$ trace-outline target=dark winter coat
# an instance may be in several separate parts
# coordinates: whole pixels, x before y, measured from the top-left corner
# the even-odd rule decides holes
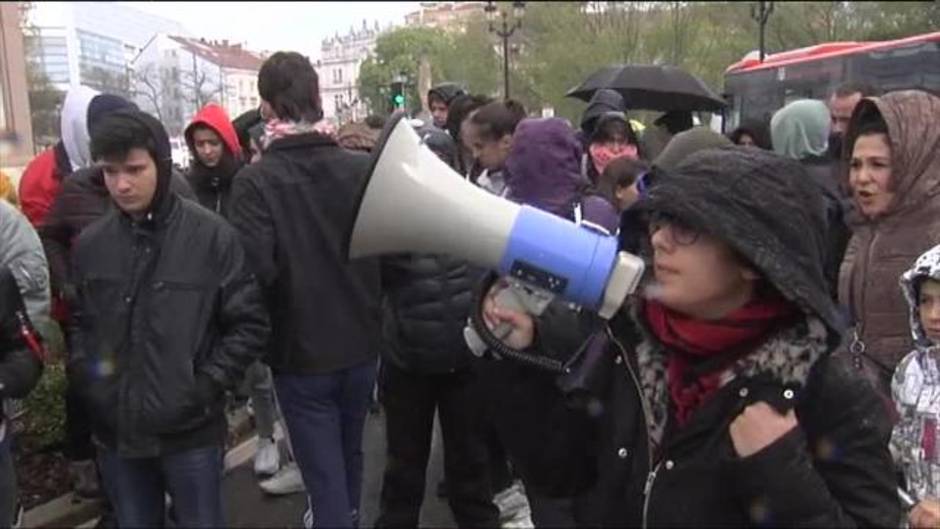
[[[887,446],[891,427],[872,389],[829,353],[840,338],[839,316],[827,294],[822,269],[824,223],[820,198],[797,163],[756,149],[727,148],[696,153],[673,174],[661,175],[638,211],[663,211],[707,230],[743,255],[780,293],[802,310],[802,318],[783,324],[765,343],[727,369],[728,382],[691,415],[685,427],[676,427],[666,381],[667,352],[647,330],[637,299],[627,306],[588,343],[583,340],[599,323],[553,312],[539,324],[536,352],[566,360],[576,350],[580,355],[571,374],[558,378],[509,364],[502,370],[502,390],[494,395],[494,413],[515,467],[531,490],[553,496],[578,496],[575,502],[578,525],[678,527],[756,526],[879,527],[898,526],[899,510],[893,464]],[[747,405],[764,400],[781,411],[795,409],[800,426],[751,457],[736,456],[727,428]],[[660,443],[660,450],[653,454],[651,438]]]
[[[74,286],[70,278],[70,262],[73,243],[82,231],[93,222],[112,210],[114,206],[104,182],[103,172],[100,167],[90,167],[77,171],[64,181],[39,232],[48,261],[52,290],[55,295],[63,297],[66,301],[70,300],[74,292]],[[174,171],[169,189],[176,195],[195,202],[196,196],[182,176]]]
[[[224,443],[225,432],[224,391],[242,380],[245,369],[262,355],[269,336],[269,323],[258,284],[251,273],[235,231],[222,219],[192,202],[179,198],[169,190],[171,167],[169,140],[160,122],[145,113],[121,111],[149,128],[157,148],[158,184],[149,213],[137,221],[115,207],[80,234],[73,250],[73,280],[78,289],[72,308],[69,375],[92,416],[95,439],[125,457],[152,457]]]
[[[811,157],[800,160],[800,162],[821,191],[823,195],[827,227],[826,248],[824,270],[831,295],[834,300],[838,299],[838,292],[839,272],[849,240],[851,236],[851,231],[845,220],[851,210],[851,203],[841,192],[834,171],[835,162],[826,157]]]
[[[376,260],[366,258],[347,263],[344,247],[356,213],[355,202],[368,169],[369,156],[342,149],[330,138],[315,133],[290,136],[273,141],[260,161],[244,168],[236,177],[233,187],[231,222],[240,233],[251,262],[264,288],[273,323],[271,347],[267,361],[275,372],[295,374],[324,374],[356,366],[375,358],[380,348],[379,266]]]
[[[242,152],[237,133],[224,110],[217,105],[211,104],[203,108],[193,119],[184,132],[192,161],[186,175],[187,181],[195,193],[199,203],[203,206],[226,218],[228,217],[232,180],[242,165]],[[193,133],[198,126],[211,128],[222,140],[225,152],[216,167],[207,167],[199,160],[193,141]]]
[[[463,334],[477,282],[482,272],[464,262],[447,257],[423,254],[384,257],[382,265],[383,317],[382,323],[384,344],[383,357],[400,368],[412,372],[431,374],[451,373],[465,369],[471,365],[472,355],[466,345]]]

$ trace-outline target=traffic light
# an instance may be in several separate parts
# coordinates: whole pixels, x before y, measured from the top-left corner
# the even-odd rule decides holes
[[[391,104],[393,111],[404,109],[406,100],[404,90],[404,83],[399,81],[391,82]]]

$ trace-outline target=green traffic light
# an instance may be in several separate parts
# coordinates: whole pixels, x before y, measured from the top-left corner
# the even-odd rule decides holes
[[[399,106],[403,105],[405,100],[404,96],[400,94],[398,94],[394,96],[394,103]]]

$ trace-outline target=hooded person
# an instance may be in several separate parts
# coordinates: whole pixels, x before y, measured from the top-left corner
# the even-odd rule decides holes
[[[912,268],[903,274],[900,284],[910,309],[910,326],[915,349],[902,359],[895,372],[892,382],[892,395],[899,417],[893,433],[890,446],[896,462],[905,478],[905,488],[914,503],[908,516],[909,526],[913,529],[926,529],[940,526],[940,420],[940,326],[940,244],[919,257]]]
[[[851,233],[844,219],[851,206],[842,196],[835,174],[835,165],[827,155],[830,121],[829,110],[825,104],[816,100],[798,100],[790,103],[775,113],[771,120],[771,137],[774,151],[778,154],[798,161],[804,166],[824,197],[828,224],[827,249],[824,268],[833,298],[837,298],[839,270]]]
[[[598,119],[604,114],[614,112],[625,113],[627,110],[624,98],[621,94],[611,89],[599,89],[593,95],[583,113],[580,122],[579,139],[583,142],[583,146],[587,148],[589,140],[596,129]]]
[[[508,323],[511,330],[503,340],[508,346],[568,362],[570,372],[562,376],[503,361],[505,385],[491,396],[495,402],[513,402],[497,408],[497,422],[515,433],[507,448],[529,491],[552,495],[580,494],[575,507],[577,526],[897,526],[899,513],[895,471],[887,446],[891,426],[886,413],[879,414],[877,393],[832,352],[842,339],[842,321],[826,290],[821,263],[825,227],[821,199],[800,164],[758,149],[730,147],[699,152],[659,179],[631,213],[645,218],[650,238],[650,277],[612,320],[604,322],[585,314],[580,322],[563,323],[548,313],[539,320],[494,306],[492,290],[482,306],[489,325]],[[610,343],[595,354],[585,339],[600,330]]]
[[[644,132],[642,149],[645,155],[652,159],[658,156],[660,153],[674,136],[693,127],[694,123],[691,112],[685,111],[670,111],[662,115],[653,122],[653,126],[649,128]]]
[[[449,109],[451,102],[457,97],[467,93],[460,85],[450,82],[445,82],[433,87],[428,91],[427,98],[427,104],[433,119],[434,126],[443,129],[446,127]]]
[[[940,155],[940,98],[921,91],[894,91],[878,98],[863,99],[857,106],[849,124],[845,140],[846,155],[849,160],[847,178],[855,208],[848,220],[853,233],[840,270],[839,299],[847,308],[855,327],[849,350],[858,368],[863,370],[888,399],[890,395],[889,381],[899,361],[914,346],[907,330],[908,308],[900,292],[892,286],[907,266],[927,248],[940,244]]]
[[[232,180],[242,165],[242,151],[237,132],[224,109],[217,104],[211,103],[201,109],[186,128],[184,134],[191,153],[191,164],[185,176],[197,197],[200,204],[227,219]]]
[[[43,222],[63,180],[74,171],[89,165],[88,144],[89,139],[88,122],[91,102],[100,94],[96,91],[82,85],[69,89],[63,102],[60,120],[60,140],[52,147],[42,152],[28,164],[20,180],[19,193],[23,211],[37,230]]]
[[[243,155],[243,159],[247,159],[251,149],[250,141],[251,141],[250,131],[252,127],[262,123],[260,112],[257,108],[244,112],[232,120],[232,125],[236,133],[241,150]]]
[[[99,447],[100,468],[121,527],[162,526],[164,519],[164,494],[169,492],[180,527],[224,527],[221,493],[221,464],[225,435],[224,393],[242,380],[246,368],[263,354],[269,337],[269,322],[259,286],[250,269],[236,232],[225,220],[172,192],[170,185],[173,176],[170,143],[165,129],[152,115],[128,109],[110,113],[92,128],[91,154],[104,173],[105,184],[115,207],[78,236],[73,252],[73,275],[77,291],[71,307],[69,375],[93,418],[93,435]],[[153,487],[155,477],[164,485]]]
[[[590,184],[582,178],[580,170],[582,150],[574,132],[565,120],[558,118],[530,118],[521,121],[516,128],[506,165],[505,178],[508,199],[534,207],[576,222],[586,221],[602,227],[609,233],[615,233],[619,224],[619,217],[613,206],[606,200],[595,193],[589,193]]]
[[[600,176],[604,171],[609,163],[615,159],[625,157],[636,160],[640,159],[639,145],[640,143],[631,123],[624,113],[611,111],[600,115],[594,122],[594,127],[589,136],[581,162],[581,172],[587,180],[596,185]]]

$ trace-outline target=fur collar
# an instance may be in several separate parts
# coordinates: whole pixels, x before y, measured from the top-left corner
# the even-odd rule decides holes
[[[806,316],[804,320],[778,332],[770,338],[752,354],[740,359],[725,372],[723,386],[737,378],[749,378],[764,374],[768,374],[783,385],[804,386],[814,363],[827,352],[827,329],[821,320],[814,316]],[[665,351],[638,315],[638,308],[633,306],[633,319],[640,332],[640,341],[636,348],[639,381],[643,392],[649,404],[647,423],[651,440],[657,445],[662,441],[666,425],[670,400],[666,376],[666,356]]]

